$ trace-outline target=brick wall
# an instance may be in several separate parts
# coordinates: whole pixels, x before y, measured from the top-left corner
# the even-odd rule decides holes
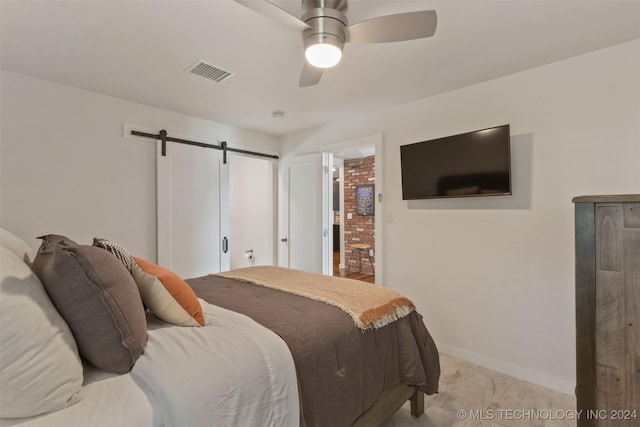
[[[360,185],[375,184],[375,155],[363,158],[346,160],[344,162],[344,221],[345,245],[345,263],[348,263],[352,252],[350,245],[354,243],[360,243],[369,244],[372,251],[375,246],[375,231],[374,216],[357,215],[356,202],[356,188]],[[370,262],[375,264],[374,256],[371,256],[368,261],[367,257],[363,257],[363,272],[368,272],[372,271],[372,266]],[[352,219],[348,219],[348,213],[352,213]],[[351,268],[355,268],[357,264],[353,263]],[[359,254],[356,252],[353,259]]]

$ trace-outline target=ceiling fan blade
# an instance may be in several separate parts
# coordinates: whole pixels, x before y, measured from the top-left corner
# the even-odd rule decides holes
[[[383,43],[410,40],[431,37],[435,32],[437,24],[437,15],[435,11],[432,10],[428,11],[416,11],[378,17],[356,23],[349,26],[345,29],[347,34],[347,42],[352,43]]]
[[[322,76],[323,72],[322,68],[315,67],[311,65],[305,61],[301,74],[300,78],[299,87],[307,87],[315,85],[319,82]]]
[[[294,29],[303,30],[311,28],[311,27],[301,20],[275,4],[267,0],[234,0],[234,1],[247,7],[261,14],[277,21]]]

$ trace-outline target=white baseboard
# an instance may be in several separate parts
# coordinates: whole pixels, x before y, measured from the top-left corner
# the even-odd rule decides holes
[[[537,371],[521,366],[502,361],[442,343],[438,341],[437,345],[440,352],[465,361],[520,379],[570,395],[575,396],[575,383],[558,377]]]

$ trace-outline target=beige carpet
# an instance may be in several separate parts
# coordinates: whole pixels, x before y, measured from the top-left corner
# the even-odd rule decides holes
[[[445,427],[449,426],[470,427],[500,426],[523,427],[563,427],[576,426],[575,397],[552,390],[456,359],[446,355],[441,355],[441,367],[442,371],[439,394],[432,396],[425,396],[425,412],[420,418],[413,418],[410,414],[410,408],[407,403],[384,427]]]

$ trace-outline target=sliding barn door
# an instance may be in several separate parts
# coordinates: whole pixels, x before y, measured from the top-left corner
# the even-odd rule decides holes
[[[222,163],[222,152],[218,150],[175,143],[168,143],[166,149],[166,157],[161,154],[161,142],[157,142],[157,252],[158,264],[174,272],[183,278],[190,278],[223,271],[229,269],[228,236],[229,221],[228,208],[228,167]]]

